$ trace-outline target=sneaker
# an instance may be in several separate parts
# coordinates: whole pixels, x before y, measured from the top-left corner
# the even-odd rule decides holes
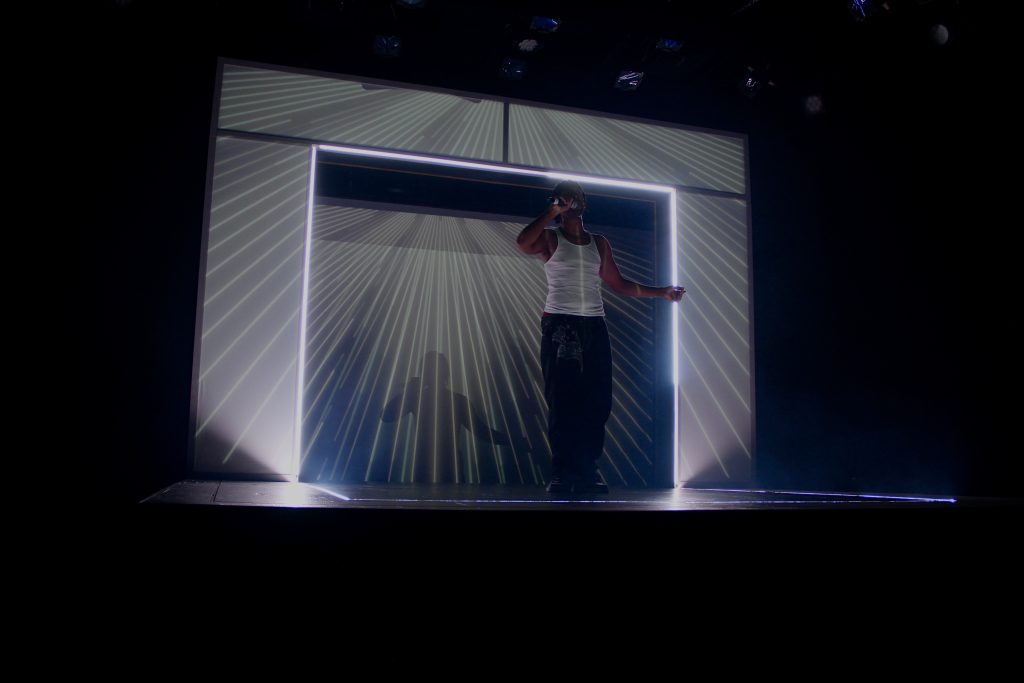
[[[609,488],[599,473],[595,470],[592,475],[585,476],[581,481],[577,482],[573,488],[574,493],[593,494],[608,494]]]
[[[568,482],[558,475],[554,475],[547,485],[546,490],[549,493],[560,494],[572,492],[573,488],[572,484]]]

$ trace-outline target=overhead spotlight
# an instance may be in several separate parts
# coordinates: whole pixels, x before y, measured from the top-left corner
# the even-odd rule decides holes
[[[373,54],[380,56],[392,57],[396,57],[400,56],[401,48],[401,40],[398,36],[390,35],[375,35],[373,43]]]
[[[531,20],[530,29],[545,33],[552,33],[558,30],[561,23],[560,20],[548,17],[535,16]]]
[[[525,61],[511,58],[507,58],[503,62],[500,68],[499,73],[503,78],[515,80],[521,80],[524,76],[526,71],[527,65]]]
[[[767,87],[774,86],[774,83],[769,79],[765,73],[756,70],[752,67],[748,66],[741,78],[738,85],[740,92],[749,98],[752,99],[760,92]]]
[[[516,47],[520,52],[531,53],[540,51],[542,47],[541,43],[534,39],[524,39],[516,43]]]
[[[426,4],[426,0],[394,0],[396,5],[412,8],[423,8]]]
[[[763,86],[762,81],[756,76],[752,70],[748,70],[748,72],[742,77],[739,85],[741,92],[752,99]]]
[[[660,38],[655,46],[657,50],[669,53],[675,53],[680,51],[683,45],[682,41],[666,38]]]
[[[948,41],[950,36],[947,27],[941,24],[936,24],[929,29],[929,38],[934,44],[940,46],[945,45]]]
[[[638,89],[643,77],[643,72],[635,71],[621,71],[615,82],[615,88],[621,90],[632,91]]]

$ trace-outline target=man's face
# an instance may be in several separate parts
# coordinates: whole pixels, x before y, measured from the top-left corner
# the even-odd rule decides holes
[[[573,202],[577,203],[577,207],[566,212],[571,215],[578,216],[582,215],[583,211],[585,208],[585,202],[575,197],[568,193],[560,193],[559,198],[563,204],[571,206]]]

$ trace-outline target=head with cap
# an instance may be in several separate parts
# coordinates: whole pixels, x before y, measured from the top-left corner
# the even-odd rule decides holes
[[[559,183],[554,189],[552,195],[577,204],[576,208],[570,209],[567,213],[577,218],[581,217],[586,208],[586,196],[581,186],[573,181],[567,180]],[[562,214],[555,217],[556,222],[561,222]]]

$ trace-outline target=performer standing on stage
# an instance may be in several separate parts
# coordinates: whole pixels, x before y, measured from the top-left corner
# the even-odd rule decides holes
[[[541,362],[548,408],[548,435],[553,454],[552,475],[547,490],[552,493],[604,493],[608,490],[595,466],[603,450],[606,422],[610,414],[612,387],[612,361],[601,290],[601,279],[615,292],[623,296],[663,298],[677,303],[686,291],[681,287],[649,287],[623,278],[614,261],[611,245],[605,237],[587,232],[582,220],[587,198],[581,186],[573,181],[563,181],[554,188],[551,205],[518,234],[517,246],[524,254],[537,255],[544,261],[548,292],[542,320]],[[546,229],[553,219],[561,228]]]

